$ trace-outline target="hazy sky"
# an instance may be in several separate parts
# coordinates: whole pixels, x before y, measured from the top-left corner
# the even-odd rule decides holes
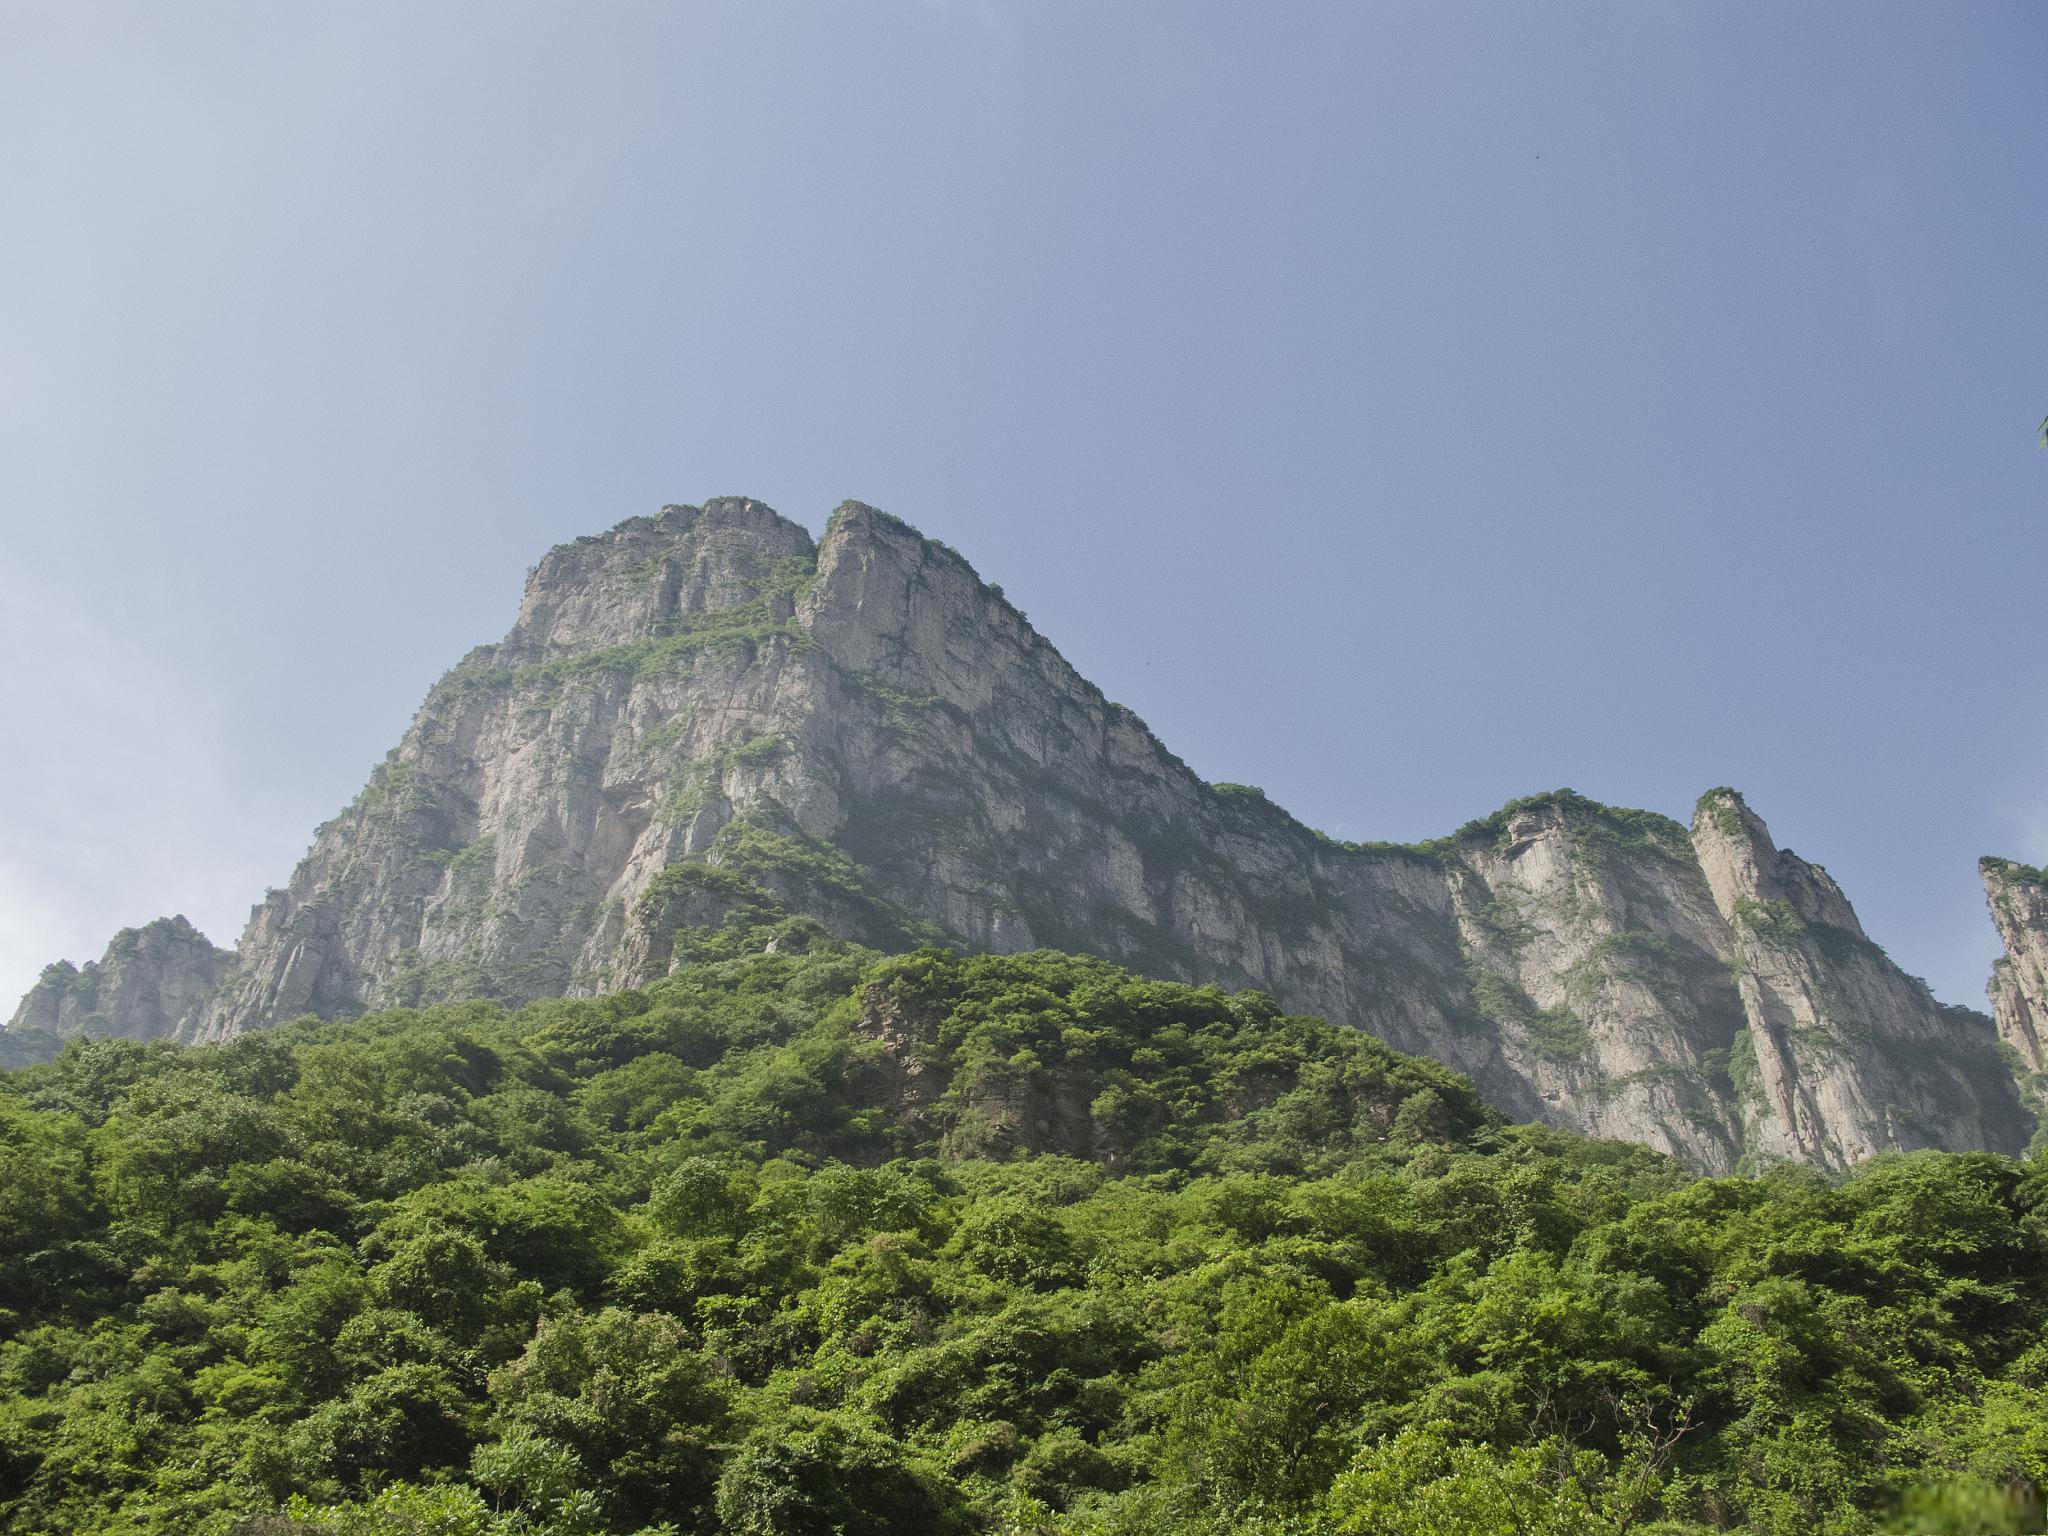
[[[1256,783],[1309,822],[1349,838],[1430,837],[1521,794],[1559,786],[1684,817],[1703,788],[1737,784],[1785,843],[1831,867],[1890,953],[1949,999],[1977,1003],[1995,945],[1974,875],[1979,853],[2048,859],[2048,457],[2032,440],[2048,399],[2048,6],[2015,4],[947,4],[134,3],[0,1],[0,1011],[48,959],[95,957],[114,928],[180,910],[225,944],[392,743],[437,674],[510,624],[524,572],[550,544],[674,502],[751,493],[817,530],[841,498],[873,501],[962,549],[1089,675],[1207,777]]]

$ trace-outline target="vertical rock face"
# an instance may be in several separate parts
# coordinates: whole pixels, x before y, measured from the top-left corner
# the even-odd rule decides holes
[[[802,941],[821,928],[865,943],[1088,951],[1162,977],[1268,989],[1287,1007],[1348,1022],[1464,1071],[1507,1112],[1648,1143],[1715,1171],[1754,1155],[1841,1163],[1887,1146],[2017,1147],[2024,1120],[1982,1017],[1939,1007],[1863,938],[1845,899],[1821,871],[1779,852],[1739,800],[1710,796],[1693,828],[1562,792],[1522,802],[1425,846],[1336,844],[1249,789],[1209,785],[1082,677],[956,554],[875,509],[847,503],[819,541],[754,501],[725,499],[642,518],[551,552],[534,571],[512,632],[451,670],[355,803],[322,828],[290,883],[257,907],[229,974],[181,1036],[214,1040],[293,1016],[482,995],[509,1002],[637,984],[691,958]]]
[[[2017,1056],[2024,1070],[2034,1075],[2048,1071],[2048,1059],[2044,1059],[2044,1041],[2048,1041],[2048,872],[2010,861],[1988,857],[1980,861],[1980,871],[1993,919],[2006,951],[1996,963],[1987,989],[2001,1039]]]
[[[17,1065],[49,1057],[64,1041],[78,1037],[146,1040],[173,1036],[199,1014],[234,961],[232,953],[215,947],[181,915],[118,931],[101,959],[78,968],[62,961],[47,967],[0,1034],[0,1065]]]
[[[1692,830],[1700,864],[1734,940],[1733,963],[1748,1029],[1732,1065],[1740,1075],[1746,1142],[1757,1154],[1839,1166],[1894,1147],[1971,1145],[2013,1150],[2025,1140],[2026,1121],[1981,1015],[1937,1004],[1923,984],[1903,973],[1868,939],[1838,886],[1822,869],[1774,846],[1764,824],[1731,790],[1716,790],[1701,800]]]
[[[1727,1087],[1725,1062],[1741,1026],[1740,1005],[1726,967],[1727,936],[1682,826],[1661,816],[1613,810],[1565,793],[1519,804],[1459,834],[1440,852],[1457,916],[1463,975],[1483,1038],[1498,1038],[1504,1064],[1529,1081],[1522,1112],[1614,1137],[1645,1141],[1705,1168],[1732,1169],[1744,1151],[1742,1122]]]
[[[779,789],[778,701],[795,686],[793,598],[811,576],[816,552],[807,532],[751,501],[733,499],[698,508],[673,507],[552,551],[532,573],[515,627],[501,644],[477,649],[435,686],[406,736],[351,805],[323,828],[286,889],[271,892],[253,914],[236,969],[190,1035],[216,1040],[304,1012],[327,1014],[470,995],[515,1000],[596,988],[611,978],[632,903],[665,865],[703,852],[734,812]]]

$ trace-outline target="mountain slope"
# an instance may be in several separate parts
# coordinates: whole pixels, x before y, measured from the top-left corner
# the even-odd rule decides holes
[[[1344,1022],[1459,1069],[1508,1114],[1644,1142],[1717,1172],[1752,1154],[1840,1165],[1892,1147],[2019,1148],[2028,1128],[1987,1019],[1942,1007],[1870,945],[1826,874],[1778,850],[1732,791],[1709,795],[1692,827],[1560,793],[1530,799],[1423,847],[1334,844],[1252,791],[1205,784],[1122,707],[1110,703],[955,553],[873,508],[847,503],[819,541],[755,501],[724,499],[632,521],[552,551],[535,570],[512,632],[469,656],[434,688],[402,743],[253,917],[232,972],[182,1038],[214,1041],[291,1017],[483,995],[509,1002],[644,983],[720,930],[800,944],[793,914],[860,942],[895,948],[926,938],[990,952],[1050,947],[1097,954],[1160,977],[1266,988],[1286,1007]]]

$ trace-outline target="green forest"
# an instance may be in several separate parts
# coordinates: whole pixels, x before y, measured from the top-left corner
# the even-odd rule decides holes
[[[213,1047],[74,1042],[55,1062],[0,1075],[0,1532],[445,1536],[1319,1533],[1362,1536],[2038,1531],[2048,1455],[2048,1167],[1983,1155],[1882,1157],[1839,1179],[1788,1166],[1751,1179],[1702,1179],[1645,1150],[1502,1121],[1456,1075],[1350,1030],[1283,1014],[1263,995],[1165,984],[1072,956],[879,955],[820,940],[804,951],[704,961],[640,991],[505,1010],[483,1002],[294,1024]]]

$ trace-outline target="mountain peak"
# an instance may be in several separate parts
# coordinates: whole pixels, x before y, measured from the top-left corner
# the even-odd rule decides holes
[[[1259,796],[1208,785],[1073,667],[958,553],[875,506],[843,502],[818,540],[758,500],[723,496],[629,520],[544,555],[506,639],[475,651],[435,686],[406,735],[350,807],[324,826],[288,886],[265,897],[204,1011],[151,1016],[186,1039],[217,1039],[294,1016],[482,997],[510,1003],[638,985],[687,960],[840,939],[895,949],[930,940],[978,952],[1065,948],[1169,979],[1249,987],[1457,1067],[1508,1113],[1647,1143],[1718,1172],[1751,1155],[1843,1163],[1887,1147],[2017,1145],[2019,1105],[1985,1029],[1948,1015],[1863,937],[1845,897],[1823,871],[1782,849],[1732,790],[1704,796],[1692,827],[1555,791],[1416,849],[1329,843]],[[84,973],[46,989],[81,997]]]
[[[1692,839],[1716,898],[1726,917],[1744,903],[1782,904],[1803,922],[1864,938],[1863,929],[1844,893],[1825,869],[1775,845],[1767,825],[1736,790],[1724,787],[1708,791],[1697,803]]]
[[[695,616],[743,606],[758,599],[782,564],[814,565],[817,549],[808,531],[752,498],[722,496],[697,507],[671,504],[655,516],[630,519],[600,533],[553,547],[532,571],[517,621],[499,651],[504,658],[524,664],[555,655],[597,651],[656,638]]]
[[[233,960],[231,952],[217,948],[181,914],[118,930],[99,959],[77,967],[63,960],[45,968],[8,1022],[0,1046],[0,1065],[14,1064],[13,1058],[33,1039],[42,1054],[71,1037],[151,1039],[176,1033],[198,1015]]]
[[[922,540],[926,536],[906,520],[870,504],[854,499],[847,499],[837,505],[828,519],[826,537],[880,534]]]

